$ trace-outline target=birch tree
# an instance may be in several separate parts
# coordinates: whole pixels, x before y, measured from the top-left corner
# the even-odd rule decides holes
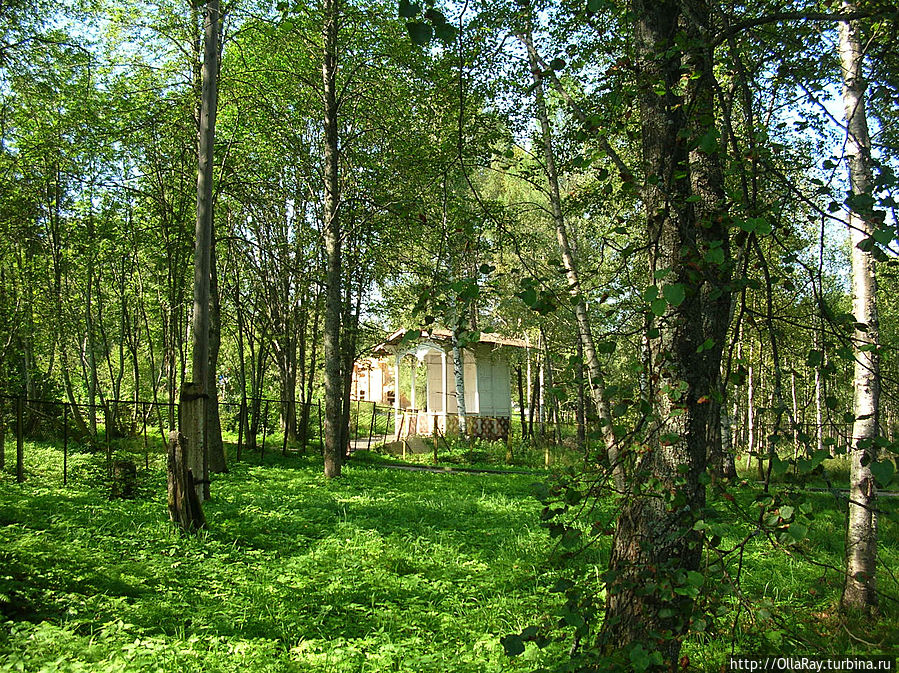
[[[877,458],[875,441],[879,432],[880,363],[877,349],[879,345],[875,267],[871,245],[876,227],[873,213],[871,147],[865,108],[865,81],[863,71],[863,55],[858,20],[842,20],[838,24],[840,58],[843,84],[842,99],[847,128],[846,153],[850,183],[850,195],[848,201],[851,250],[853,314],[856,327],[853,339],[854,346],[853,411],[855,419],[852,431],[849,504],[846,546],[846,577],[841,602],[844,607],[867,610],[877,604],[875,577],[877,541],[876,488],[870,465]],[[848,14],[857,8],[855,2],[847,1],[841,5]]]

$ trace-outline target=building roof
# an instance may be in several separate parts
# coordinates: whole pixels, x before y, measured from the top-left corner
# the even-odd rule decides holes
[[[392,352],[391,348],[400,344],[409,332],[418,332],[417,341],[429,341],[439,343],[451,343],[453,334],[450,330],[436,328],[429,331],[425,330],[413,330],[401,329],[388,336],[386,340],[374,348],[372,352],[384,354]],[[494,333],[480,333],[477,343],[489,345],[496,347],[509,347],[524,348],[528,345],[524,340],[505,337]]]

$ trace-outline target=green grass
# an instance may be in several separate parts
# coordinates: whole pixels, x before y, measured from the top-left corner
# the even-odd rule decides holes
[[[28,445],[29,482],[18,486],[5,474],[0,489],[0,605],[8,634],[0,637],[0,669],[48,670],[329,671],[404,670],[439,671],[526,670],[525,662],[511,663],[502,653],[499,636],[526,626],[526,620],[552,602],[539,569],[546,559],[547,535],[537,522],[538,503],[528,496],[531,477],[412,474],[348,465],[343,480],[326,483],[315,461],[271,455],[274,466],[238,464],[212,484],[214,498],[204,506],[212,527],[195,539],[178,536],[167,521],[163,477],[159,469],[142,474],[148,499],[108,501],[99,469],[82,473],[90,483],[73,482],[63,490],[57,470],[47,470],[56,449]],[[100,455],[74,454],[86,462],[102,462]]]
[[[194,537],[181,537],[168,522],[161,445],[151,446],[150,470],[143,470],[142,446],[134,456],[141,467],[139,497],[132,501],[109,501],[104,452],[70,451],[70,484],[63,489],[59,444],[26,444],[27,483],[17,485],[8,473],[0,475],[0,671],[524,671],[566,660],[567,642],[539,650],[532,645],[513,661],[504,656],[499,637],[544,620],[555,621],[562,598],[550,590],[560,572],[547,562],[553,542],[540,524],[540,504],[530,496],[533,475],[455,475],[385,470],[377,465],[378,457],[351,461],[340,481],[325,481],[318,458],[267,452],[263,466],[252,452],[212,483],[213,499],[204,505],[211,529]],[[719,670],[735,633],[737,652],[896,652],[897,609],[887,600],[879,619],[844,623],[834,609],[841,589],[838,568],[842,557],[843,514],[827,494],[811,494],[813,519],[808,538],[781,550],[759,535],[747,544],[741,572],[742,610],[735,622],[737,598],[711,573],[704,610],[721,613],[704,633],[693,633],[683,649],[697,670]],[[605,538],[567,570],[598,592],[610,538]],[[751,511],[755,490],[751,484],[735,490],[737,503],[718,498],[712,502],[729,526],[726,544],[752,529],[728,509],[736,503]],[[884,519],[881,530],[883,568],[899,568],[896,524]],[[899,596],[895,580],[885,572],[880,583],[885,592]],[[737,558],[730,558],[727,572],[737,574]],[[116,456],[127,455],[127,445],[114,446]],[[852,636],[877,644],[871,649]]]

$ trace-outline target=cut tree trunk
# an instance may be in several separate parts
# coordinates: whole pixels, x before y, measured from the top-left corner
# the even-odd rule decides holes
[[[170,520],[174,523],[185,533],[190,533],[206,527],[206,522],[201,503],[197,495],[197,491],[192,472],[188,465],[188,450],[187,439],[180,432],[171,432],[169,437],[167,470],[168,502]]]

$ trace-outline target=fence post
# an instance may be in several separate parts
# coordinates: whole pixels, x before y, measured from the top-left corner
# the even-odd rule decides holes
[[[376,408],[376,404],[374,401],[372,404],[372,414],[368,439],[367,444],[367,450],[370,450],[372,437],[375,427]]]
[[[104,429],[106,448],[107,477],[112,477],[112,453],[111,446],[110,423],[109,421],[110,417],[108,403],[103,406],[104,414]],[[96,415],[96,409],[92,412]]]
[[[323,456],[324,452],[323,434],[322,413],[321,403],[320,400],[317,404],[318,408],[318,430],[320,445],[320,451]]]
[[[20,395],[16,401],[16,438],[17,442],[16,449],[16,478],[19,483],[24,482],[24,396]]]
[[[64,461],[63,466],[63,485],[67,486],[67,469],[68,447],[68,404],[64,403],[63,406],[63,457]]]
[[[284,420],[283,436],[282,451],[282,456],[287,456],[287,445],[288,433],[290,409],[290,404],[288,401],[288,412]],[[295,403],[293,407],[295,411]],[[284,405],[282,403],[282,410]]]
[[[5,470],[5,455],[6,433],[7,428],[6,423],[6,418],[4,414],[4,401],[0,397],[0,471]]]
[[[143,411],[142,415],[143,419],[143,427],[145,462],[145,469],[149,469],[149,447],[147,427],[147,423],[150,413],[149,408],[150,410],[149,403],[143,403]]]
[[[266,400],[263,413],[263,436],[260,454],[260,463],[264,462],[264,457],[265,445],[267,433],[267,426],[269,411],[269,400]]]
[[[238,432],[238,438],[236,459],[239,463],[241,459],[244,426],[247,410],[247,408],[245,396],[242,396],[238,414],[238,423],[239,427]]]

